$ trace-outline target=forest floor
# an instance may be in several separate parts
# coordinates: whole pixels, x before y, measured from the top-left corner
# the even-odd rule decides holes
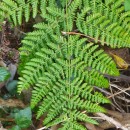
[[[30,99],[30,95],[29,91],[24,92],[22,96],[17,94],[18,71],[17,71],[19,60],[19,52],[18,48],[20,47],[20,41],[24,35],[24,32],[26,32],[25,27],[20,28],[16,28],[12,31],[7,23],[2,26],[2,30],[0,33],[0,66],[6,67],[10,70],[11,76],[9,80],[5,82],[0,83],[0,130],[4,130],[12,128],[12,127],[18,123],[15,119],[14,114],[19,111],[27,107],[29,103]],[[91,116],[99,121],[99,125],[98,127],[91,124],[85,124],[88,130],[116,130],[119,128],[126,130],[130,130],[130,66],[129,68],[130,60],[130,51],[128,48],[118,49],[111,49],[107,47],[103,48],[107,53],[111,55],[117,64],[117,66],[120,70],[121,75],[117,77],[116,77],[105,75],[109,80],[110,84],[110,88],[108,89],[100,89],[96,86],[95,89],[101,92],[105,95],[110,99],[112,103],[104,106],[107,110],[107,113],[103,114],[101,113],[97,113]],[[41,120],[36,120],[35,115],[36,114],[32,114],[32,125],[29,127],[25,129],[28,130],[35,130],[42,127],[42,122],[41,122],[43,117],[41,117]],[[57,128],[51,128],[53,130]],[[117,56],[118,58],[114,57]]]

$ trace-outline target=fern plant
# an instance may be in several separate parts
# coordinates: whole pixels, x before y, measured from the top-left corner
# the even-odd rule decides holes
[[[10,22],[11,20],[14,25],[18,25],[19,24],[20,26],[24,19],[27,23],[31,17],[34,18],[37,16],[39,10],[40,13],[41,10],[40,9],[44,8],[42,2],[42,0],[2,0],[2,2],[0,2],[0,14],[1,18],[9,18]]]
[[[105,112],[104,108],[99,105],[102,103],[110,103],[110,101],[100,93],[93,90],[93,86],[97,86],[103,88],[107,88],[109,84],[108,80],[102,75],[106,74],[118,76],[119,72],[113,60],[103,50],[99,48],[99,45],[107,45],[115,48],[126,47],[130,47],[130,12],[124,12],[124,0],[105,0],[104,2],[101,0],[75,0],[71,1],[67,0],[66,1],[58,0],[41,0],[41,5],[42,7],[41,16],[44,22],[34,25],[35,30],[27,34],[25,38],[22,41],[22,47],[20,48],[21,60],[20,69],[21,77],[19,78],[18,91],[20,94],[25,89],[32,88],[31,108],[38,107],[37,118],[45,114],[44,124],[46,128],[57,124],[61,124],[61,128],[58,130],[87,130],[80,122],[89,122],[94,124],[98,124],[96,121],[89,117],[89,113],[101,112]],[[33,0],[29,0],[30,4],[33,4]],[[8,0],[9,1],[16,3],[16,1]],[[22,4],[19,7],[25,8]],[[37,10],[36,5],[33,10]],[[25,9],[31,11],[29,7]],[[15,9],[13,7],[10,3],[11,8]],[[13,14],[9,14],[10,18]],[[27,20],[29,16],[25,16]],[[21,17],[17,17],[19,21]],[[5,1],[2,1],[5,5]]]

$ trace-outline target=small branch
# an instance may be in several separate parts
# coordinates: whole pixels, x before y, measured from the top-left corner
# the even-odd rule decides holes
[[[102,113],[97,113],[95,114],[101,117],[105,120],[116,126],[116,128],[119,128],[123,130],[128,130],[128,128],[124,127],[122,124],[110,117],[109,117],[106,115]]]
[[[110,95],[108,97],[111,98],[110,96],[111,96],[111,93],[105,90],[95,86],[93,87],[105,94]],[[119,97],[118,95],[116,96],[119,100],[120,99],[127,102],[128,103],[130,103],[130,100],[125,98],[126,97]]]
[[[104,75],[106,78],[113,79],[120,81],[124,81],[130,83],[130,76],[128,76],[121,74],[118,76],[111,76],[106,74]]]
[[[61,33],[64,35],[68,34],[69,35],[78,35],[83,36],[92,40],[93,41],[94,41],[96,40],[92,37],[81,33],[71,32],[66,32],[62,31]],[[97,42],[102,43],[102,41],[98,39],[97,38]],[[109,44],[107,42],[103,42],[105,44]]]
[[[0,118],[0,121],[5,122],[14,122],[14,119],[10,118],[5,118],[7,119],[3,118]]]
[[[45,127],[43,127],[41,128],[36,130],[43,130],[47,128]]]
[[[109,98],[111,98],[122,93],[124,93],[129,96],[130,96],[130,93],[129,95],[126,91],[130,90],[130,87],[128,87],[128,88],[120,90],[119,92],[115,93],[108,97]],[[111,84],[109,85],[113,85],[115,84]]]

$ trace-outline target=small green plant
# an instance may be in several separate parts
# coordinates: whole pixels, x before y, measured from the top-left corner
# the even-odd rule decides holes
[[[32,123],[32,113],[30,107],[28,107],[22,110],[20,110],[16,113],[15,113],[14,117],[16,125],[9,130],[21,130],[29,127]]]
[[[10,77],[10,72],[4,67],[0,67],[0,82],[2,82],[8,80]]]
[[[130,28],[129,24],[130,16],[130,12],[125,12],[124,4],[124,0],[75,0],[70,1],[56,0],[38,0],[36,5],[40,4],[40,14],[44,22],[33,25],[35,29],[33,32],[29,32],[22,41],[22,47],[20,48],[21,62],[19,69],[21,77],[19,78],[18,87],[18,92],[21,93],[23,89],[33,88],[32,92],[31,105],[32,108],[38,107],[37,118],[45,114],[44,126],[48,127],[59,124],[62,126],[59,130],[86,130],[85,126],[80,124],[80,121],[93,123],[94,125],[99,123],[89,117],[89,113],[101,112],[105,112],[105,109],[99,105],[105,103],[110,103],[110,101],[100,93],[93,91],[93,86],[97,86],[103,88],[109,87],[109,82],[104,76],[104,74],[118,76],[119,72],[112,58],[106,54],[100,47],[99,44],[103,46],[106,45],[113,48],[130,47]],[[32,0],[26,2],[27,6],[11,0],[7,0],[13,3],[16,2],[18,7],[25,8],[29,12],[37,10],[37,6],[32,5],[34,1]],[[16,21],[21,25],[21,17],[18,15],[14,15],[18,19],[12,20],[16,26]],[[17,13],[16,8],[10,4],[10,8]],[[10,3],[3,0],[2,5],[6,5]],[[30,15],[25,15],[26,22],[28,20]],[[12,14],[6,13],[12,18]],[[38,13],[33,13],[35,17]],[[27,5],[31,5],[28,8]]]

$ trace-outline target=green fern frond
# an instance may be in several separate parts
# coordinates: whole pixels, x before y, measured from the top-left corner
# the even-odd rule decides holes
[[[45,22],[39,23],[33,26],[37,29],[32,32],[27,34],[27,35],[22,42],[23,46],[20,48],[21,52],[21,61],[27,61],[22,64],[23,66],[21,73],[22,77],[18,79],[20,79],[18,88],[18,92],[20,92],[24,89],[27,89],[32,86],[33,88],[32,92],[31,107],[33,108],[38,106],[37,119],[45,113],[47,113],[44,123],[47,127],[58,124],[60,123],[63,127],[59,129],[65,130],[68,129],[74,130],[79,129],[86,129],[85,127],[78,123],[78,121],[82,121],[96,124],[98,123],[87,116],[80,111],[85,111],[88,113],[102,112],[106,112],[105,109],[100,106],[101,103],[110,103],[110,101],[101,94],[97,92],[93,93],[93,86],[108,87],[109,83],[107,79],[102,75],[107,74],[116,76],[120,74],[119,73],[114,62],[103,50],[99,49],[99,45],[95,45],[94,42],[98,43],[99,41],[102,45],[106,44],[115,47],[120,44],[123,47],[122,41],[118,43],[120,39],[118,37],[120,33],[115,35],[112,31],[113,29],[118,28],[118,24],[110,21],[106,15],[102,16],[103,7],[98,13],[92,14],[96,10],[92,10],[93,2],[89,3],[90,6],[85,6],[80,13],[78,9],[82,7],[80,1],[76,0],[71,3],[69,7],[64,14],[64,9],[59,8],[54,5],[51,9],[47,3],[46,5],[47,7],[41,16],[45,18]],[[72,31],[76,24],[79,32],[84,34],[82,38],[80,35],[70,36],[68,34],[64,35],[60,32],[65,31]],[[109,39],[109,36],[117,37],[117,39]],[[118,32],[122,32],[122,28],[120,26]],[[109,25],[108,29],[102,30]],[[24,59],[28,56],[28,58]]]
[[[100,42],[103,46],[104,44],[109,45],[114,48],[117,47],[129,47],[130,38],[129,33],[129,29],[128,31],[129,26],[127,23],[126,26],[127,30],[122,27],[122,24],[124,24],[124,21],[121,21],[126,18],[124,17],[129,17],[129,12],[123,13],[121,13],[121,17],[118,15],[116,13],[113,8],[113,5],[111,8],[102,3],[103,4],[97,2],[93,0],[92,2],[88,1],[89,4],[85,6],[87,6],[87,8],[91,8],[91,11],[93,13],[89,13],[90,11],[90,10],[86,10],[86,7],[83,8],[82,13],[78,15],[77,22],[77,26],[80,31],[85,34],[91,39],[97,43],[98,42]],[[122,1],[120,0],[115,4],[115,9],[123,7],[122,6]],[[86,18],[86,20],[83,20],[87,14],[89,14]],[[112,30],[112,26],[115,25],[114,30]],[[96,30],[96,34],[94,35],[95,30]],[[80,24],[81,22],[82,20],[82,24]],[[85,9],[86,11],[84,11]],[[86,12],[86,14],[84,13]],[[96,15],[95,13],[96,11]],[[110,12],[107,12],[108,11]],[[118,17],[115,17],[116,16]]]
[[[0,3],[1,7],[0,10],[0,14],[3,14],[1,15],[0,16],[5,18],[5,17],[10,19],[13,23],[15,25],[19,25],[17,24],[21,25],[22,21],[24,20],[23,17],[24,16],[26,22],[28,22],[31,17],[34,18],[36,18],[37,14],[41,14],[38,12],[42,12],[43,14],[44,10],[45,6],[44,7],[45,3],[48,3],[48,5],[54,5],[55,2],[54,1],[52,2],[48,2],[40,0],[26,0],[28,1],[23,0],[19,1],[21,0],[2,0]]]
[[[48,127],[58,124],[62,126],[59,130],[87,130],[84,126],[80,124],[81,121],[95,124],[99,124],[96,121],[90,118],[88,113],[103,112],[107,111],[99,105],[106,103],[110,103],[110,101],[99,92],[94,92],[94,85],[103,88],[108,88],[109,84],[108,79],[104,78],[104,75],[108,74],[109,75],[118,76],[119,72],[112,58],[101,49],[100,50],[100,45],[107,45],[113,47],[130,47],[130,37],[129,16],[129,12],[124,12],[123,0],[114,1],[110,0],[102,2],[101,0],[75,0],[70,2],[69,0],[64,1],[60,0],[56,2],[55,0],[40,0],[38,1],[30,0],[26,2],[24,0],[20,2],[19,0],[12,6],[13,0],[9,6],[4,1],[0,4],[3,4],[2,12],[10,10],[17,14],[17,17],[8,14],[17,25],[17,22],[21,24],[23,14],[27,22],[30,18],[30,16],[36,17],[40,9],[41,17],[43,18],[43,22],[34,25],[35,30],[33,32],[29,32],[22,41],[22,46],[20,49],[21,62],[20,67],[20,71],[21,77],[19,78],[18,91],[20,94],[25,89],[32,87],[31,107],[33,108],[38,107],[37,118],[39,118],[46,113],[44,124],[47,128]],[[17,5],[18,10],[15,9]]]
[[[18,90],[20,93],[24,89],[30,88],[29,83],[31,86],[35,86],[32,92],[31,106],[33,108],[43,100],[44,102],[39,106],[38,117],[40,117],[43,113],[48,112],[46,120],[45,119],[46,123],[52,122],[56,117],[60,115],[61,111],[63,111],[63,108],[70,109],[76,109],[85,110],[88,112],[100,112],[98,111],[106,112],[103,108],[94,103],[109,103],[108,99],[99,94],[95,93],[93,96],[92,91],[93,86],[88,86],[87,83],[93,85],[97,85],[103,87],[108,86],[108,81],[99,73],[100,69],[97,69],[90,61],[92,62],[91,58],[97,57],[100,56],[99,61],[104,57],[102,50],[96,50],[98,46],[95,46],[91,43],[86,43],[86,39],[80,40],[80,37],[70,36],[67,41],[63,36],[61,42],[64,45],[60,47],[60,43],[58,44],[48,43],[42,48],[35,53],[35,57],[25,64],[24,70],[22,72],[22,78],[20,78]],[[104,73],[113,74],[113,72],[117,72],[113,69],[111,73],[111,69],[106,70],[102,71]],[[109,59],[109,64],[107,64],[108,68],[114,65],[115,66],[114,62],[110,62],[113,59]],[[90,59],[87,60],[85,56],[86,52],[90,53]],[[67,48],[71,50],[71,55],[67,55]],[[68,68],[72,68],[70,74],[68,74]],[[64,41],[69,43],[69,47],[68,45],[63,43],[62,42]],[[72,60],[72,64],[69,64],[68,60]],[[71,99],[68,99],[69,92],[71,96]],[[84,99],[89,100],[84,102]],[[84,85],[83,82],[87,82]],[[96,79],[98,75],[98,80]],[[81,89],[78,87],[81,86]],[[97,60],[97,64],[99,64]],[[75,77],[79,77],[78,79]],[[81,99],[78,97],[82,97]],[[94,54],[91,53],[94,52]],[[53,101],[52,99],[53,96]]]

